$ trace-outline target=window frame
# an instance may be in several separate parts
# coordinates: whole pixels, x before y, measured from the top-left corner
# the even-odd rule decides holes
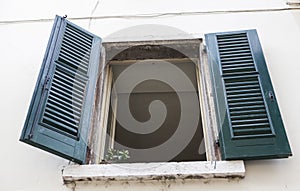
[[[206,156],[206,161],[220,161],[221,157],[217,142],[218,138],[218,131],[216,119],[216,115],[214,105],[213,91],[210,76],[211,74],[207,57],[205,46],[202,38],[195,38],[193,39],[156,40],[146,41],[112,42],[102,42],[102,48],[100,68],[101,68],[99,72],[100,75],[97,82],[97,87],[92,119],[93,119],[90,136],[90,140],[88,144],[88,151],[90,151],[89,156],[87,159],[86,164],[99,164],[104,159],[105,151],[105,143],[107,134],[106,130],[107,130],[109,111],[112,81],[112,71],[108,64],[113,55],[110,55],[109,51],[113,47],[117,47],[117,49],[125,49],[129,47],[143,45],[166,45],[170,44],[189,47],[192,44],[198,44],[199,48],[197,57],[191,58],[196,65],[196,73],[198,89],[200,109],[202,122]],[[101,100],[97,100],[97,97],[101,97]],[[115,50],[111,52],[116,52]]]

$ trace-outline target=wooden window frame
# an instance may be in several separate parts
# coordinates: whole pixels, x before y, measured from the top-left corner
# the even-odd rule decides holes
[[[110,60],[115,53],[129,47],[144,45],[173,45],[187,47],[197,44],[198,56],[192,55],[192,59],[196,64],[196,73],[199,97],[199,101],[203,126],[203,131],[206,156],[207,161],[221,161],[221,155],[217,144],[218,136],[218,128],[217,128],[214,104],[214,100],[212,94],[212,86],[210,78],[211,73],[208,65],[207,56],[204,44],[202,38],[197,38],[193,39],[160,40],[150,41],[115,42],[103,42],[100,67],[102,71],[99,71],[100,76],[99,77],[96,91],[93,120],[91,130],[91,138],[88,146],[90,152],[86,164],[98,164],[104,159],[105,151],[105,142],[107,134],[107,130],[111,92],[112,80],[112,73],[111,68],[109,65]],[[102,100],[97,100],[97,97],[102,97]],[[122,62],[126,63],[126,59]]]

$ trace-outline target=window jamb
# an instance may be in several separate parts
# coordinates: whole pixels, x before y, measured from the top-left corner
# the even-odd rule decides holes
[[[112,77],[112,72],[111,67],[108,66],[110,65],[106,65],[105,68],[106,72],[105,77],[104,86],[103,103],[103,107],[101,108],[102,118],[103,116],[101,126],[95,128],[101,128],[101,139],[99,140],[101,149],[99,155],[99,161],[100,161],[104,160],[105,150],[105,142],[107,134],[107,127],[108,123],[110,102],[111,93]]]
[[[207,56],[206,48],[203,42],[199,47],[200,56],[199,60],[198,69],[197,73],[199,78],[199,93],[201,94],[199,97],[200,102],[200,106],[202,117],[203,129],[207,161],[221,161],[221,156],[220,151],[218,145],[216,144],[218,137],[218,129],[217,125],[214,101],[213,93],[213,89],[211,81],[211,74]]]

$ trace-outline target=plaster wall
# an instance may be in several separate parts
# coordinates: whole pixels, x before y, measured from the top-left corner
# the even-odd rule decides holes
[[[94,0],[58,1],[36,1],[32,0],[24,1],[0,1],[0,44],[1,56],[0,85],[1,89],[0,102],[1,137],[0,142],[1,157],[0,161],[0,190],[13,190],[26,191],[43,190],[47,191],[72,190],[72,186],[67,187],[62,184],[61,170],[70,162],[53,155],[24,144],[18,141],[44,54],[55,14],[63,15],[67,14],[71,21],[108,41],[195,38],[201,38],[205,33],[246,29],[257,29],[263,49],[289,139],[293,152],[293,157],[287,159],[273,160],[245,161],[246,173],[245,178],[240,180],[231,179],[223,180],[192,180],[137,182],[104,182],[82,183],[76,185],[74,190],[110,190],[181,190],[273,190],[297,190],[299,184],[300,158],[298,152],[300,148],[299,129],[300,123],[299,119],[300,91],[298,84],[300,80],[300,56],[299,52],[300,36],[300,10],[282,10],[289,7],[281,0],[254,0],[250,1],[234,0],[224,1],[210,0],[160,1],[156,0],[148,1],[129,0],[99,1]],[[257,10],[248,12],[244,10]],[[91,15],[94,19],[88,19]],[[122,16],[118,18],[114,16]]]

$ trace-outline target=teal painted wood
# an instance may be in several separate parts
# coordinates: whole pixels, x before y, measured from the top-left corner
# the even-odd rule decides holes
[[[280,158],[291,156],[292,154],[286,134],[268,71],[262,50],[256,30],[239,31],[207,34],[205,36],[209,61],[210,65],[213,82],[214,98],[216,105],[217,122],[219,127],[219,139],[222,156],[224,160],[237,159],[257,159]]]
[[[19,140],[80,164],[85,163],[88,136],[91,119],[92,109],[98,72],[101,44],[101,38],[96,36],[68,21],[64,18],[56,16],[44,58],[30,105],[26,120]]]

